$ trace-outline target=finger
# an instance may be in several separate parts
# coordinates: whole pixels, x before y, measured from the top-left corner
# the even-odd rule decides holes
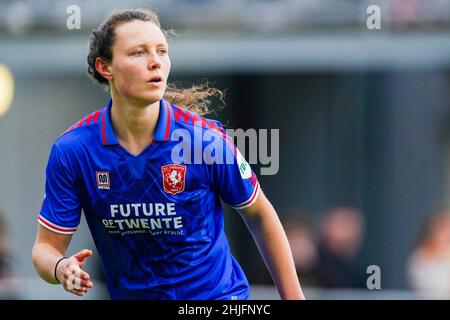
[[[92,251],[87,249],[84,249],[79,252],[73,255],[79,262],[83,263],[85,259],[91,256],[92,255]]]
[[[67,288],[67,290],[73,293],[75,293],[82,294],[87,292],[89,290],[87,289],[71,288]]]
[[[89,274],[86,272],[82,271],[82,273],[80,277],[81,279],[81,285],[84,286],[91,288],[93,287],[93,283],[90,278]]]
[[[80,285],[82,289],[90,289],[94,286],[93,285],[91,281],[81,280],[81,281]]]
[[[74,281],[71,282],[70,280],[65,283],[64,282],[64,287],[68,289],[66,290],[71,290],[87,292],[89,290],[93,288],[93,286],[92,282],[79,282],[74,280]]]
[[[82,291],[78,291],[74,290],[70,292],[76,295],[81,297],[85,295],[86,294],[88,293],[83,291]]]
[[[70,289],[74,289],[89,288],[90,286],[90,282],[89,275],[81,270],[77,265],[72,265],[64,274],[62,283],[67,287]]]
[[[82,296],[87,293],[87,291],[85,292],[84,290],[70,289],[66,288],[64,289],[70,293],[74,294],[78,296]]]
[[[74,289],[78,290],[83,289],[91,289],[93,286],[93,284],[88,273],[82,270],[78,265],[74,264],[69,267],[63,274],[61,283],[69,289],[69,290]]]
[[[76,277],[81,279],[82,280],[86,280],[86,281],[90,280],[90,278],[89,274],[85,271],[81,269],[81,267],[75,264],[71,265],[66,269],[66,270],[64,274],[68,277],[72,276],[70,275],[76,276]]]
[[[83,288],[75,289],[77,288],[73,289],[71,290],[73,290],[80,293],[84,293],[84,294],[88,292],[89,292],[90,288]]]
[[[81,272],[79,274],[80,279],[88,281],[90,280],[90,277],[88,273],[82,270],[80,270]]]

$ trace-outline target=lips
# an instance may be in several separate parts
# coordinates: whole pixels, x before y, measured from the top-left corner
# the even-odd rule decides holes
[[[162,77],[157,75],[158,76],[154,76],[147,82],[154,83],[162,82],[163,78],[162,80]]]

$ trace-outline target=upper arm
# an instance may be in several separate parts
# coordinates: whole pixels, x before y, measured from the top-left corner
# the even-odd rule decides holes
[[[253,205],[258,197],[260,187],[256,175],[253,171],[248,163],[235,146],[231,137],[227,136],[225,132],[222,126],[218,134],[218,139],[214,142],[216,150],[221,150],[221,154],[208,168],[212,185],[215,190],[222,200],[236,209],[240,210]]]
[[[62,234],[54,232],[46,228],[39,224],[38,223],[38,228],[36,240],[34,245],[45,244],[50,245],[56,249],[62,254],[64,255],[70,243],[73,234]]]
[[[240,210],[238,211],[242,214],[249,217],[254,216],[261,212],[266,206],[266,202],[267,200],[265,196],[261,190],[255,202],[250,206]]]
[[[81,216],[81,203],[76,166],[72,163],[75,157],[70,153],[62,148],[57,147],[55,143],[52,149],[47,166],[46,173],[45,195],[39,217],[38,222],[44,227],[55,233],[66,235],[74,233],[79,225]]]
[[[239,212],[243,218],[249,219],[252,220],[258,219],[267,214],[276,214],[275,210],[261,189],[254,203],[251,205],[243,209],[240,209]]]

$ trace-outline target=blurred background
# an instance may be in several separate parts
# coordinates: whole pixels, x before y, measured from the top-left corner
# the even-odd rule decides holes
[[[189,85],[207,79],[220,89],[227,89],[226,108],[220,113],[211,115],[233,128],[280,129],[279,172],[275,175],[259,175],[260,164],[253,165],[263,189],[279,214],[288,235],[301,282],[309,299],[450,299],[450,158],[450,0],[231,0],[81,1],[70,0],[22,1],[0,0],[0,290],[2,299],[79,299],[57,286],[47,284],[36,275],[30,257],[36,234],[37,220],[44,192],[45,169],[52,144],[65,129],[85,115],[102,107],[108,99],[108,93],[92,83],[86,76],[87,45],[90,33],[114,8],[146,7],[157,11],[165,28],[173,28],[177,34],[170,39],[172,66],[171,80]],[[244,223],[236,212],[226,207],[226,226],[233,253],[243,267],[251,283],[253,299],[279,299],[270,276]],[[95,287],[84,299],[109,299],[102,283],[102,272],[95,254],[87,263],[87,270],[94,279]],[[69,248],[69,255],[83,248],[95,248],[84,219]],[[366,11],[372,4],[380,7],[382,28],[371,30],[366,23],[371,14]],[[367,267],[379,266],[381,290],[369,290]],[[80,9],[80,29],[69,29],[67,23],[73,4]]]

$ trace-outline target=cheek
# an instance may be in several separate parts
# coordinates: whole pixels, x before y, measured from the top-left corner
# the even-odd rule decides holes
[[[133,84],[129,82],[126,78],[119,78],[121,79],[116,79],[116,86],[119,92],[124,95],[128,95],[133,92]]]
[[[133,90],[131,84],[130,86],[127,82],[120,84],[120,93],[121,91],[123,95],[129,95]]]
[[[130,80],[138,78],[140,71],[142,68],[141,66],[134,63],[124,63],[122,64],[116,68],[117,74],[120,78],[126,80]]]
[[[166,79],[168,78],[171,68],[171,62],[169,58],[168,57],[166,62],[165,60],[164,67],[163,66],[164,70],[164,72],[163,70]]]
[[[142,71],[142,67],[135,64],[128,63],[124,63],[114,69],[116,70],[115,74],[115,79],[119,90],[125,94],[133,90],[137,83],[140,79],[140,74]]]

